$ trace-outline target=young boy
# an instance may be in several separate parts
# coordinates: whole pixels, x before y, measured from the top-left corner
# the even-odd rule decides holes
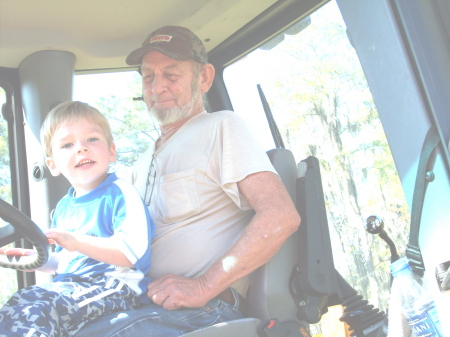
[[[154,230],[154,224],[143,201],[133,186],[120,179],[113,173],[108,174],[109,163],[116,161],[116,151],[108,122],[100,112],[87,104],[79,102],[66,102],[59,105],[49,113],[41,129],[41,141],[45,149],[46,163],[52,175],[63,174],[72,185],[67,195],[59,201],[53,214],[52,227],[46,234],[50,242],[57,244],[56,251],[46,265],[38,270],[57,273],[51,284],[24,288],[13,295],[0,311],[0,336],[72,336],[86,324],[98,317],[113,312],[137,308],[141,302],[148,302],[146,290],[150,280],[146,275],[150,267],[150,245]],[[28,255],[34,253],[27,250],[13,249],[7,254],[18,255]]]

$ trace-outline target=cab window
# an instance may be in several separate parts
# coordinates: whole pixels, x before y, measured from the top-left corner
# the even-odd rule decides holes
[[[159,136],[159,126],[149,118],[144,102],[141,99],[142,94],[141,83],[141,75],[136,71],[121,72],[96,74],[76,74],[74,82],[74,100],[85,102],[96,108],[106,116],[111,126],[113,135],[117,150],[117,162],[113,163],[110,169],[125,178],[131,173],[132,167],[140,154],[146,151],[149,144],[153,144]]]
[[[224,78],[234,110],[246,119],[267,151],[275,146],[256,86],[261,86],[282,136],[285,147],[292,151],[297,162],[310,156],[315,156],[319,159],[335,266],[339,272],[363,297],[382,310],[386,310],[389,293],[390,271],[390,249],[379,237],[367,233],[364,228],[366,218],[374,214],[382,218],[387,232],[395,242],[399,252],[404,249],[409,227],[409,211],[378,113],[356,54],[347,37],[345,25],[336,3],[331,1],[278,36],[225,69]]]
[[[9,151],[8,128],[8,122],[4,119],[2,114],[0,117],[0,198],[11,204],[12,203],[11,184],[10,158]],[[17,273],[14,269],[2,268],[0,280],[0,307],[4,304],[18,288],[17,283]],[[0,87],[0,105],[2,108],[6,101],[6,94],[4,89]],[[0,218],[0,227],[4,227],[6,224],[3,219]],[[8,245],[12,246],[13,244]]]

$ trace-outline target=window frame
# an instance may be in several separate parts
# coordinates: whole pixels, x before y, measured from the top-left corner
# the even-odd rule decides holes
[[[5,92],[6,97],[8,133],[8,138],[10,161],[11,183],[12,205],[28,216],[30,216],[30,206],[27,162],[26,157],[24,125],[24,117],[22,111],[22,101],[21,96],[19,70],[0,67],[0,86]],[[19,289],[29,286],[34,285],[36,281],[34,272],[29,272],[17,271],[17,283]],[[32,245],[26,240],[23,239],[15,243],[17,247],[32,248]]]

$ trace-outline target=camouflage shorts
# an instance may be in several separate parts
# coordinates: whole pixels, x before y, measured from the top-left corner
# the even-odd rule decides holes
[[[23,288],[12,296],[0,311],[0,336],[15,337],[72,336],[86,324],[101,316],[118,311],[136,309],[139,305],[138,295],[126,285],[117,280],[111,279],[107,280],[103,276],[95,278],[74,276],[70,278],[65,282],[56,282],[43,285]]]

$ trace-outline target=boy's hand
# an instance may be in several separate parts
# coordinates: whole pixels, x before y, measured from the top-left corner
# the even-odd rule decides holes
[[[76,251],[78,246],[79,242],[75,233],[70,232],[62,230],[54,229],[52,229],[48,231],[47,230],[46,235],[50,243],[54,243],[66,249],[71,252]]]
[[[14,248],[0,248],[0,254],[10,255],[19,256],[29,256],[37,254],[37,251],[32,249]]]

